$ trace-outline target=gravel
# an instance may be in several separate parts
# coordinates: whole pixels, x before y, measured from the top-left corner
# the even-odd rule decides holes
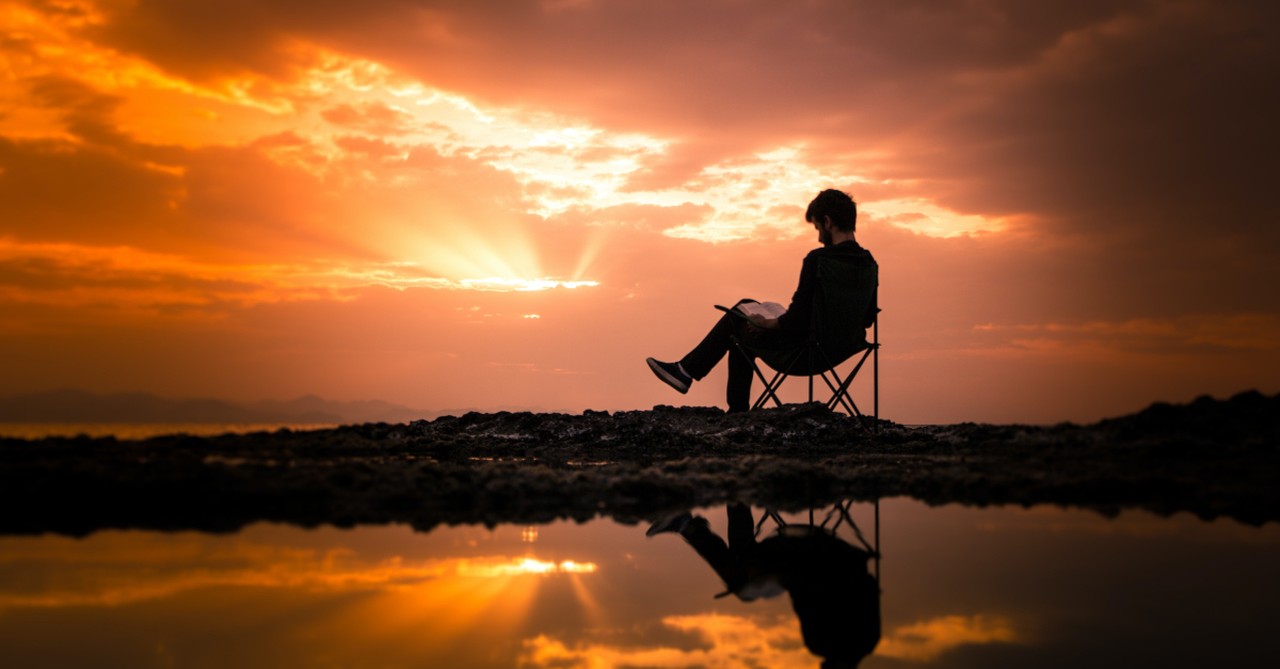
[[[1185,405],[1156,404],[1136,414],[1089,425],[1062,424],[1053,426],[967,424],[909,427],[883,421],[870,432],[853,419],[810,403],[735,415],[708,408],[658,406],[649,411],[587,412],[581,414],[475,413],[404,424],[373,423],[315,431],[281,431],[211,437],[171,436],[135,441],[98,438],[0,439],[0,534],[83,534],[106,528],[191,529],[226,533],[260,520],[308,526],[407,523],[425,531],[439,524],[539,523],[567,517],[582,521],[603,515],[631,524],[683,509],[738,500],[788,511],[837,500],[905,496],[935,504],[1050,504],[1086,508],[1110,515],[1131,507],[1167,514],[1185,511],[1206,519],[1229,517],[1254,526],[1280,519],[1280,398],[1249,391],[1223,401],[1205,397]]]

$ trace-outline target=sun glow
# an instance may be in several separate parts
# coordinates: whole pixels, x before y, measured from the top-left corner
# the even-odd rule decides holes
[[[594,287],[600,284],[595,281],[567,281],[547,278],[529,279],[489,277],[490,278],[462,279],[459,283],[463,288],[477,290],[502,292],[511,291],[525,292],[549,290],[555,288],[564,288],[573,289],[585,287]]]
[[[508,576],[531,575],[573,574],[584,574],[595,573],[599,567],[593,562],[579,562],[568,560],[558,562],[537,559],[533,557],[511,559],[505,562],[474,564],[466,563],[460,564],[457,572],[459,576],[490,578]]]

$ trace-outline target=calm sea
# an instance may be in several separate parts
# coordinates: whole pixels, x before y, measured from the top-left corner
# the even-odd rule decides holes
[[[211,436],[231,433],[240,434],[287,429],[298,431],[334,428],[337,424],[259,423],[0,423],[0,437],[14,437],[24,439],[39,439],[47,437],[71,437],[81,435],[92,437],[114,436],[119,439],[144,439],[158,436],[182,434],[197,436]]]

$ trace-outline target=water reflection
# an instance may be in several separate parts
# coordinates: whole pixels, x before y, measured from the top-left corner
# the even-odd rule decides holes
[[[1280,580],[1273,565],[1280,552],[1280,525],[1262,528],[1127,511],[1115,519],[1058,508],[934,508],[899,498],[874,505],[862,503],[787,515],[735,506],[695,511],[732,561],[718,570],[674,533],[645,538],[645,527],[600,520],[526,527],[441,527],[424,535],[404,526],[308,529],[261,524],[231,535],[106,531],[86,537],[0,537],[0,667],[423,667],[816,667],[824,656],[851,661],[874,645],[859,667],[1194,666],[1280,666],[1280,653],[1270,639],[1280,615]],[[771,580],[779,596],[760,598]]]
[[[729,503],[726,509],[728,542],[712,531],[706,517],[685,512],[656,522],[645,532],[648,537],[671,533],[682,538],[718,575],[727,589],[715,597],[731,595],[746,603],[787,593],[799,622],[802,641],[809,651],[823,659],[822,668],[856,667],[878,644],[881,634],[878,548],[869,544],[850,513],[852,502],[841,502],[825,512],[822,522],[813,522],[816,510],[809,510],[809,522],[787,522],[776,512],[766,511],[757,525],[747,504]],[[837,533],[847,527],[862,547],[852,545]],[[878,500],[874,503],[874,537],[879,538]],[[775,524],[773,531],[760,539],[767,520]],[[868,571],[868,563],[875,557],[876,577]]]

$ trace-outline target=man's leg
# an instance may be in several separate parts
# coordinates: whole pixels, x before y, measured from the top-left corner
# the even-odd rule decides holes
[[[683,370],[696,380],[704,378],[720,361],[730,349],[732,345],[730,337],[745,331],[747,321],[737,316],[725,314],[717,322],[700,343],[679,361]],[[736,304],[754,301],[743,299]]]
[[[713,569],[729,589],[737,588],[742,584],[744,577],[729,547],[722,538],[711,531],[705,518],[696,516],[679,532],[682,537]]]
[[[753,361],[743,355],[741,351],[731,349],[729,353],[728,368],[728,377],[726,389],[726,398],[729,412],[744,412],[749,410],[751,406],[751,386],[755,375]]]
[[[756,546],[755,525],[749,506],[740,502],[734,502],[727,505],[728,533],[728,542],[731,553],[738,555]]]

